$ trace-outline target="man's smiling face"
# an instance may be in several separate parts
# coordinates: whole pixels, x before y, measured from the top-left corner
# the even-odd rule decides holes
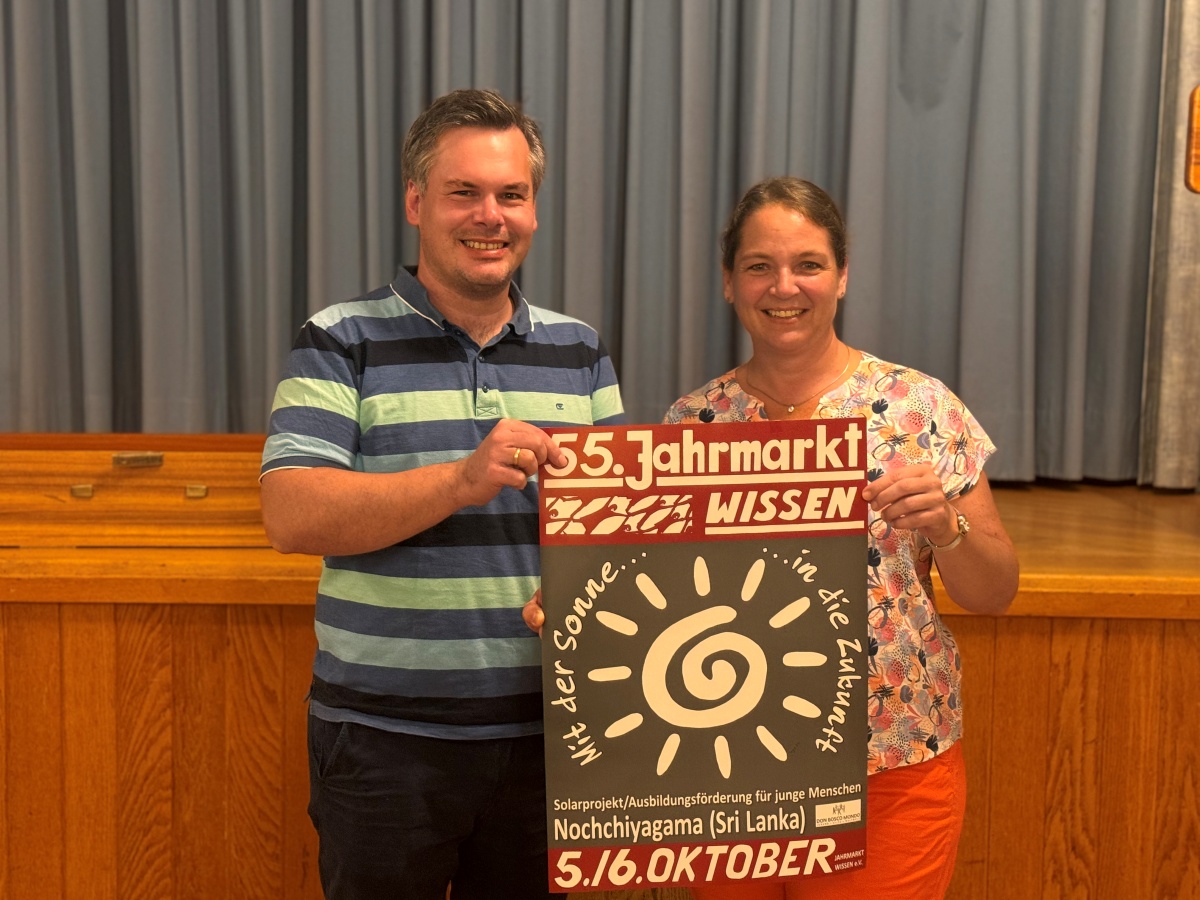
[[[495,300],[499,293],[506,296],[509,282],[527,254],[537,225],[528,143],[518,128],[501,131],[463,126],[448,131],[440,138],[424,191],[410,181],[406,191],[406,220],[420,229],[418,276],[433,294],[448,292],[467,299]]]

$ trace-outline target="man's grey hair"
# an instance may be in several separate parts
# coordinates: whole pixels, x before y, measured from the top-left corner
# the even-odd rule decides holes
[[[466,127],[503,131],[513,128],[519,129],[528,143],[532,188],[536,196],[545,172],[545,153],[539,127],[534,120],[494,91],[478,89],[459,89],[437,98],[412,124],[405,139],[402,151],[401,164],[404,185],[413,181],[421,192],[426,190],[438,143],[443,134],[453,129]]]

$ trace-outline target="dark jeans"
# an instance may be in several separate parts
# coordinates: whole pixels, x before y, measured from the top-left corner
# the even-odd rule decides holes
[[[548,898],[544,757],[542,736],[473,741],[443,740],[390,732],[352,723],[329,722],[309,715],[310,814],[319,836],[319,866],[322,885],[328,900],[444,900],[447,884],[453,881],[452,900]]]

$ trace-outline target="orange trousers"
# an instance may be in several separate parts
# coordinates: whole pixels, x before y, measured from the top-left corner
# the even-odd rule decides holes
[[[957,743],[933,760],[869,776],[867,783],[867,811],[866,865],[858,869],[772,884],[731,884],[690,888],[694,900],[843,900],[853,896],[879,896],[894,900],[937,900],[945,895],[952,876],[965,813],[966,776],[961,744]]]

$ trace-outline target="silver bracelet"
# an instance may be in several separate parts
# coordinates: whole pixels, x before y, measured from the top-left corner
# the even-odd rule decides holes
[[[955,509],[958,533],[950,542],[944,545],[939,545],[927,540],[931,547],[936,551],[948,551],[957,547],[970,530],[970,524],[964,515]]]

